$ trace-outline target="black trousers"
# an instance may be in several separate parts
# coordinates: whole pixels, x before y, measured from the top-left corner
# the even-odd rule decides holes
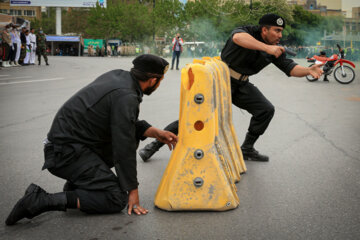
[[[275,110],[274,106],[266,98],[260,91],[258,88],[248,81],[242,82],[232,79],[231,80],[232,103],[236,106],[247,111],[252,115],[249,127],[248,128],[249,133],[255,136],[259,136],[263,134],[267,128],[274,114]]]
[[[274,106],[265,97],[258,88],[248,81],[244,82],[240,82],[234,79],[231,80],[232,103],[236,106],[249,112],[252,116],[248,130],[253,136],[259,136],[263,134],[267,128],[274,114],[275,110]],[[170,131],[177,135],[178,131],[178,121],[174,121],[165,128],[165,130]]]
[[[119,181],[117,177],[111,170],[110,160],[106,159],[102,159],[102,157],[84,145],[78,144],[55,145],[50,143],[45,145],[44,151],[45,157],[45,163],[43,169],[48,169],[50,173],[71,182],[76,187],[75,191],[80,201],[80,210],[89,213],[114,213],[119,212],[126,207],[128,200],[128,196],[127,192],[122,192],[120,189]]]

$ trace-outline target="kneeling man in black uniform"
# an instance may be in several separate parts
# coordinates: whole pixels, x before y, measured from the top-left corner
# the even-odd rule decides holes
[[[135,58],[133,62],[134,66],[130,71],[116,70],[105,73],[71,97],[60,109],[56,115],[46,139],[44,148],[45,160],[43,167],[56,176],[67,180],[64,186],[64,192],[49,194],[36,184],[31,184],[27,189],[24,196],[17,202],[6,221],[6,225],[12,225],[23,218],[32,218],[46,211],[64,211],[68,208],[77,208],[86,213],[118,213],[128,205],[128,214],[134,212],[139,215],[149,212],[139,204],[136,160],[136,152],[139,142],[147,137],[152,137],[168,145],[170,149],[174,148],[177,142],[177,136],[173,133],[155,128],[145,121],[138,120],[139,106],[142,100],[143,94],[149,95],[158,88],[169,66],[167,61],[154,55],[146,54]],[[116,175],[110,170],[115,167]]]

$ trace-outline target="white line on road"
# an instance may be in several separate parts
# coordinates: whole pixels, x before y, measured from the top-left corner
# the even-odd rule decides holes
[[[29,83],[40,82],[49,81],[53,81],[62,80],[65,78],[53,78],[49,79],[42,79],[36,80],[24,81],[12,82],[4,83],[0,83],[0,85],[9,85],[14,84]]]
[[[0,75],[0,77],[7,77],[11,75],[9,75]]]
[[[0,78],[0,81],[8,80],[17,79],[31,78],[31,76],[21,76],[23,77],[18,77],[4,78]]]

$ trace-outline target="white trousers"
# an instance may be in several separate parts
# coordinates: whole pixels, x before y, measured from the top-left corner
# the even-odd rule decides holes
[[[36,45],[33,43],[31,43],[31,47],[30,58],[30,64],[34,64],[35,63],[36,51]]]
[[[30,58],[30,54],[31,52],[29,47],[27,45],[26,47],[26,55],[24,60],[24,64],[29,64]]]
[[[17,42],[17,49],[15,57],[15,61],[18,62],[20,57],[21,47],[21,42]]]

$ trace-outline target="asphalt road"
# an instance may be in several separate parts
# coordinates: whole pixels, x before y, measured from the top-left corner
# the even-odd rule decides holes
[[[274,66],[270,66],[250,79],[276,107],[275,115],[267,131],[258,141],[256,148],[271,157],[269,163],[246,162],[248,171],[237,185],[240,204],[237,209],[225,212],[167,212],[156,208],[152,202],[171,153],[167,148],[163,148],[146,164],[138,156],[138,173],[141,204],[151,210],[147,216],[128,216],[125,212],[108,215],[87,215],[79,211],[49,212],[30,220],[26,219],[11,227],[5,226],[4,222],[14,204],[24,193],[27,186],[32,182],[51,192],[60,192],[65,181],[52,176],[48,171],[41,171],[43,161],[42,142],[58,109],[70,96],[104,72],[117,68],[130,69],[132,58],[49,57],[50,66],[34,66],[0,69],[0,76],[0,221],[0,239],[209,239],[360,239],[360,71],[352,84],[340,85],[331,77],[328,83],[321,81],[310,83],[304,78],[289,78]],[[161,128],[178,118],[180,71],[173,70],[167,74],[159,89],[149,97],[145,97],[141,107],[140,119],[145,119],[153,125]],[[233,119],[239,140],[242,142],[248,126],[250,114],[233,107]],[[181,59],[181,67],[191,59]],[[146,140],[140,147],[150,142]],[[305,66],[306,61],[299,61]]]

